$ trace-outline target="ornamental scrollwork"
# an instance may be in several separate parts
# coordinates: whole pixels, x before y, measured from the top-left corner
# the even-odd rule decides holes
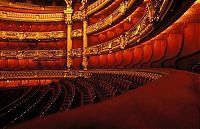
[[[124,50],[127,45],[130,46],[135,44],[136,43],[140,42],[142,38],[154,29],[154,21],[156,21],[157,17],[159,17],[163,14],[159,14],[160,10],[161,10],[166,7],[162,7],[165,6],[167,6],[166,1],[168,0],[162,0],[162,3],[160,0],[157,4],[163,5],[163,6],[153,6],[153,4],[152,3],[147,6],[147,11],[138,23],[132,28],[123,34],[117,37],[116,38],[101,44],[96,45],[88,47],[85,49],[85,53],[87,56],[90,55],[95,55],[99,54],[108,53],[119,50]],[[101,27],[97,25],[96,23],[94,27]],[[154,0],[154,2],[158,2],[157,0]],[[91,29],[90,27],[89,29]]]
[[[11,39],[26,40],[37,40],[44,39],[42,40],[49,39],[53,39],[64,38],[66,37],[66,33],[65,35],[64,31],[59,31],[43,32],[24,32],[8,31],[0,31],[0,38],[5,39]]]
[[[81,29],[75,29],[77,30],[73,30],[72,33],[72,37],[79,37],[83,36],[83,30]]]
[[[82,21],[83,19],[83,15],[82,11],[78,11],[74,13],[73,12],[72,20],[75,21]]]
[[[92,32],[98,31],[110,25],[115,21],[121,17],[121,15],[123,15],[126,11],[128,8],[128,4],[130,4],[126,1],[127,2],[122,2],[118,8],[111,14],[105,18],[96,23],[89,26],[88,26],[87,30],[87,34],[94,33]],[[130,1],[128,2],[132,2],[134,1]]]
[[[51,12],[49,11],[54,11],[58,12],[58,11],[62,12],[64,8],[63,6],[47,6],[43,7],[38,5],[31,4],[18,2],[10,2],[10,0],[0,0],[0,8],[1,6],[3,7],[7,7],[11,8],[9,7],[13,8],[14,6],[14,9],[19,8],[21,8],[29,10],[33,10],[33,12],[37,12],[46,11]]]
[[[70,77],[90,77],[95,74],[99,73],[106,74],[104,73],[111,74],[119,74],[119,73],[128,75],[132,75],[140,77],[149,78],[149,80],[155,80],[164,76],[168,74],[168,72],[161,72],[149,70],[132,70],[126,71],[118,70],[112,71],[114,70],[103,70],[99,71],[89,70],[85,71],[75,70],[36,70],[32,71],[30,70],[28,71],[0,71],[0,80],[18,79],[54,79]]]
[[[96,1],[92,4],[88,6],[87,11],[87,15],[91,15],[92,13],[96,12],[103,7],[109,2],[111,1],[109,0],[98,0]]]
[[[10,12],[0,11],[0,19],[6,20],[17,21],[35,22],[49,22],[58,21],[62,21],[64,20],[64,16],[63,13],[50,13],[42,14],[26,13],[22,13]]]
[[[81,48],[77,48],[79,49],[71,49],[70,54],[71,57],[82,57],[83,55],[83,49]]]
[[[25,50],[21,51],[7,50],[0,50],[0,59],[29,59],[46,60],[55,59],[62,58],[66,57],[66,51],[64,50]]]
[[[125,12],[126,12],[128,4],[128,2],[126,0],[124,3],[123,1],[120,5],[119,9],[118,10],[122,16]]]

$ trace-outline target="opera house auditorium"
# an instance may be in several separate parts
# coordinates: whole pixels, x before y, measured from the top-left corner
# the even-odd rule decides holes
[[[200,129],[200,0],[0,0],[0,128],[3,129],[146,129]]]

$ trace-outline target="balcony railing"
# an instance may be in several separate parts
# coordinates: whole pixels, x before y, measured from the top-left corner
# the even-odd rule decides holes
[[[143,77],[152,79],[153,80],[157,79],[163,76],[168,74],[168,72],[159,71],[153,70],[138,70],[140,69],[132,70],[109,70],[111,69],[107,70],[103,69],[105,70],[89,70],[85,71],[79,70],[69,70],[71,71],[65,70],[37,70],[31,71],[33,70],[27,71],[0,71],[0,80],[4,80],[23,79],[56,79],[70,77],[85,77],[87,78],[93,75],[94,74],[100,73],[105,74],[118,74],[131,75]]]
[[[95,55],[99,54],[110,53],[114,51],[121,50],[122,50],[128,46],[132,46],[137,43],[141,41],[140,40],[153,31],[154,27],[154,23],[158,21],[163,17],[163,13],[167,12],[169,10],[161,11],[163,12],[161,15],[160,11],[164,9],[162,8],[169,9],[169,7],[167,8],[164,6],[169,6],[169,2],[168,4],[165,3],[170,1],[163,0],[158,2],[157,0],[153,0],[147,7],[147,11],[146,13],[136,25],[128,31],[124,33],[116,38],[101,44],[91,46],[86,48],[84,52],[85,55]],[[154,6],[154,2],[158,4],[157,6]],[[74,49],[73,51],[75,51]],[[75,53],[74,55],[76,55]],[[171,1],[170,2],[171,4]]]
[[[64,31],[59,31],[43,32],[24,32],[8,31],[0,31],[0,38],[5,39],[11,39],[26,40],[41,40],[56,39],[62,39],[66,37],[66,35]]]
[[[0,59],[26,59],[43,60],[51,60],[61,58],[65,58],[66,56],[66,51],[64,50],[24,50],[20,51],[10,50],[0,50]]]

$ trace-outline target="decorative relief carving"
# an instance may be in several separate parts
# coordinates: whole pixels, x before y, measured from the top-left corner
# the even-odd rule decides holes
[[[79,49],[71,49],[70,54],[71,57],[82,57],[83,49],[81,48],[77,48]]]
[[[87,30],[87,34],[89,34],[104,28],[110,25],[115,21],[121,17],[121,15],[123,15],[126,11],[128,8],[127,9],[128,5],[128,2],[126,1],[127,2],[122,2],[118,8],[110,15],[104,19],[103,19],[100,21],[96,23],[89,26],[88,26]],[[133,1],[128,1],[131,2]]]
[[[27,59],[44,60],[52,60],[60,58],[65,58],[66,56],[66,51],[64,50],[25,50],[21,51],[7,50],[0,50],[0,59]]]
[[[50,11],[48,12],[53,11],[57,11],[55,12],[61,11],[61,13],[64,9],[64,7],[62,6],[47,6],[43,7],[38,5],[31,4],[18,2],[11,3],[10,0],[9,1],[7,0],[0,0],[0,8],[2,5],[2,7],[21,8],[25,9],[30,10],[30,9],[36,11],[36,12],[39,11]]]
[[[78,11],[72,14],[74,15],[72,17],[73,21],[82,21],[83,20],[83,16],[81,15],[83,15],[82,11]]]
[[[64,21],[64,14],[62,13],[56,13],[40,14],[26,13],[22,13],[10,12],[0,11],[0,19],[7,20],[16,21],[20,21],[35,22],[47,22],[60,21]]]
[[[128,4],[128,2],[126,0],[124,3],[123,1],[120,5],[118,10],[122,16],[124,14],[127,8]]]
[[[0,71],[0,80],[17,79],[42,79],[59,78],[74,77],[83,76],[84,74],[83,72],[75,71],[56,70],[37,70],[33,71]]]
[[[152,3],[147,6],[147,11],[146,13],[136,25],[128,31],[116,38],[104,43],[92,46],[85,48],[85,52],[84,52],[86,56],[91,55],[95,55],[99,54],[108,53],[119,50],[125,49],[125,48],[128,44],[129,46],[139,42],[141,38],[142,38],[153,30],[154,28],[153,29],[154,22],[157,22],[157,17],[164,14],[159,14],[158,16],[158,11],[160,11],[160,6],[153,6],[153,4]],[[159,1],[155,0],[153,1],[157,2]],[[164,2],[166,2],[166,0],[161,1]],[[123,4],[123,6],[121,8],[125,6]],[[167,4],[164,5],[167,6]],[[159,4],[161,4],[160,2]],[[163,6],[162,8],[164,8]],[[75,49],[74,51],[76,51]]]
[[[83,59],[82,64],[84,70],[87,70],[88,64],[88,60],[86,55],[83,55]]]
[[[77,30],[73,30],[72,33],[72,37],[79,37],[83,36],[83,30],[81,29],[75,29]]]
[[[42,22],[59,21],[64,21],[64,14],[62,13],[52,13],[44,14],[24,13],[8,12],[0,11],[0,19],[3,19],[15,21],[21,21],[38,22]],[[23,3],[17,3],[19,2],[13,3],[11,3],[5,0],[1,0],[0,2],[0,6],[9,7],[13,7],[13,6],[17,8],[30,9],[43,11],[47,10],[46,11],[54,10],[52,11],[59,10],[61,11],[65,9],[64,8],[63,6],[61,7],[46,7],[48,6],[43,7],[35,5]],[[79,11],[75,12],[72,19],[74,20],[78,20],[82,21],[83,18],[88,15],[95,12],[107,4],[111,0],[97,0],[97,1],[87,7],[87,9],[85,12]],[[67,7],[71,7],[72,1],[70,0],[65,0]],[[81,0],[82,4],[85,6],[87,2],[87,0]]]
[[[67,57],[67,70],[71,70],[72,64],[73,63],[72,59],[68,56]]]
[[[72,0],[65,0],[65,2],[67,6],[67,8],[71,8],[72,6]]]
[[[5,39],[13,39],[26,40],[35,39],[33,40],[46,39],[52,39],[65,38],[66,36],[65,32],[63,31],[59,31],[43,32],[23,32],[7,31],[0,31],[0,38]]]
[[[86,70],[88,71],[72,70],[35,70],[33,71],[0,71],[0,80],[18,79],[54,79],[70,77],[90,77],[94,74],[99,73],[106,74],[104,73],[111,74],[121,74],[132,75],[140,77],[149,78],[149,80],[155,80],[168,74],[168,72],[161,72],[149,70],[136,70],[138,71],[132,70],[127,71],[117,70],[116,71],[110,70],[110,71],[108,70],[94,71]]]
[[[60,21],[64,21],[68,24],[71,24],[73,20],[77,20],[81,21],[86,18],[88,14],[88,9],[87,11],[83,9],[83,10],[75,12],[72,16],[73,10],[70,8],[66,8],[68,9],[64,10],[64,14],[62,13],[41,14],[23,13],[8,12],[0,11],[0,19],[16,21],[20,21],[37,22],[45,22]],[[110,25],[116,20],[124,14],[127,8],[128,4],[128,2],[123,2],[113,13],[104,19],[99,22],[92,25],[88,26],[87,30],[87,34],[92,33],[99,30],[104,28]],[[82,35],[82,30],[74,30],[72,33],[72,37],[81,37]],[[106,2],[106,0],[97,0],[99,1],[95,1],[99,4]],[[23,35],[19,36],[20,38],[24,39],[26,36],[22,34]],[[91,8],[90,7],[89,5],[87,9]],[[129,1],[132,2],[133,2],[133,0]],[[65,0],[67,1],[69,0]]]
[[[86,3],[87,5],[88,0],[81,0],[82,6],[84,8],[86,8]],[[80,11],[82,9],[81,7]]]
[[[128,5],[131,4],[132,4],[136,1],[130,0],[128,1],[122,2],[118,8],[110,15],[106,17],[107,18],[101,20],[98,22],[87,27],[87,34],[90,34],[100,30],[110,25],[115,21],[121,17],[126,11],[128,9]],[[80,11],[79,11],[75,13],[74,14],[72,18],[74,19],[72,20],[78,20],[82,21],[86,16],[87,18],[87,12],[85,13],[84,14],[84,10]],[[78,34],[72,34],[74,38],[75,37],[80,37],[83,35],[80,33]],[[81,32],[83,31],[77,30],[73,30],[73,32]]]
[[[87,11],[87,15],[91,15],[93,13],[97,11],[103,7],[109,2],[111,1],[109,0],[98,0],[92,4],[88,6]]]
[[[68,24],[72,24],[72,19],[73,9],[69,7],[69,9],[68,7],[65,11],[64,9],[65,20],[65,23]]]

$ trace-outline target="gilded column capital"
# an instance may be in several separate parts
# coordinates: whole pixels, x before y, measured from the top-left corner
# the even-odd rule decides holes
[[[73,9],[71,8],[66,8],[68,9],[64,10],[65,22],[67,24],[72,24],[72,19]]]
[[[72,17],[73,11],[72,4],[72,0],[65,0],[67,6],[65,10],[64,9],[65,19],[65,23],[68,24],[72,24]]]

